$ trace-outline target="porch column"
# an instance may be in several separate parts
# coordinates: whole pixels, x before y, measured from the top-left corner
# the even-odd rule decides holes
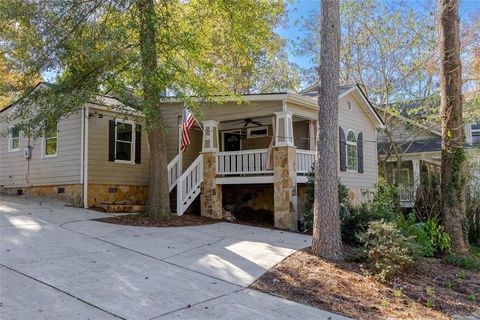
[[[273,147],[274,171],[274,224],[276,228],[297,231],[297,179],[295,167],[296,157],[296,148],[291,146],[287,146],[283,147]]]
[[[292,117],[292,113],[287,111],[276,112],[276,128],[275,147],[273,147],[274,194],[274,224],[276,228],[285,229],[295,231],[297,230],[297,177],[295,168],[296,158],[296,150],[294,143]]]
[[[418,188],[420,184],[420,160],[412,160],[413,168],[413,181],[414,191],[416,194],[416,191]]]
[[[201,203],[201,215],[212,218],[219,219],[223,218],[222,201],[222,186],[216,184],[216,176],[217,172],[216,167],[216,154],[218,150],[219,143],[218,138],[218,121],[212,120],[202,122],[204,126],[202,147],[203,161],[203,181],[201,187],[201,193],[200,197]]]
[[[275,146],[294,146],[294,145],[292,115],[291,111],[283,111],[279,112],[275,112],[276,118],[276,127]]]

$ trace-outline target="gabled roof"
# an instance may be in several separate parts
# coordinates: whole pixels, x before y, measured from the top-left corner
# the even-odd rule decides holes
[[[351,93],[355,93],[363,102],[364,110],[374,123],[376,123],[378,128],[383,128],[384,124],[382,119],[377,112],[361,88],[359,84],[351,84],[353,85],[339,86],[339,99],[340,99]],[[318,94],[319,84],[315,84],[298,93],[301,95],[315,100],[318,98]]]
[[[139,111],[124,104],[120,100],[113,96],[96,93],[92,93],[92,97],[96,97],[88,102],[98,107],[108,108],[112,110],[112,111],[125,112],[125,111],[134,114],[138,114]],[[24,99],[32,93],[40,88],[47,88],[55,85],[43,81],[38,83],[23,96],[12,103],[0,111],[1,113],[14,106]]]

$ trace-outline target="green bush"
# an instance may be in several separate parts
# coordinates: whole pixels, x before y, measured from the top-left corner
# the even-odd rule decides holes
[[[434,219],[430,219],[424,222],[418,222],[414,211],[407,216],[408,217],[400,216],[397,220],[397,224],[404,235],[413,238],[415,246],[414,249],[415,256],[420,256],[431,257],[451,252],[451,241],[449,235],[445,232],[443,227]]]
[[[474,271],[480,271],[480,257],[474,255],[466,256],[448,255],[443,259],[444,263],[445,263],[457,266],[466,269]]]
[[[358,207],[354,208],[350,208],[341,215],[342,223],[342,239],[348,243],[355,245],[359,244],[358,238],[360,234],[365,233],[370,222],[382,220],[391,221],[398,217],[399,213],[396,210],[395,200],[397,195],[397,189],[393,186],[387,184],[382,180],[375,185],[372,200],[364,202]]]
[[[412,247],[411,239],[404,236],[394,223],[381,221],[373,221],[369,223],[367,231],[360,237],[360,241],[364,244],[365,249],[368,255],[370,266],[373,274],[380,279],[385,280],[395,275],[407,267],[413,264]]]

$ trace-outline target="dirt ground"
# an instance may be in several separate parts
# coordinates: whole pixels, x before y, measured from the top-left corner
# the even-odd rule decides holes
[[[157,219],[152,219],[141,214],[135,215],[134,213],[129,215],[124,215],[120,216],[96,219],[98,221],[102,222],[115,224],[135,226],[150,227],[177,227],[194,226],[210,224],[221,222],[220,220],[213,219],[197,215],[186,214],[181,216],[173,215],[171,217],[168,221]]]
[[[363,265],[356,262],[332,263],[311,254],[308,248],[294,254],[271,269],[250,286],[254,289],[269,293],[326,310],[361,319],[450,319],[452,315],[467,315],[480,311],[480,273],[470,271],[441,263],[438,259],[423,259],[400,276],[386,283],[381,283],[368,276]]]

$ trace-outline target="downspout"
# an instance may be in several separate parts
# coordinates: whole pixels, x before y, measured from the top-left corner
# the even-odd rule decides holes
[[[89,120],[89,108],[90,107],[86,106],[83,113],[83,125],[84,129],[83,144],[83,196],[84,208],[88,208],[88,153],[89,123],[88,118]]]

